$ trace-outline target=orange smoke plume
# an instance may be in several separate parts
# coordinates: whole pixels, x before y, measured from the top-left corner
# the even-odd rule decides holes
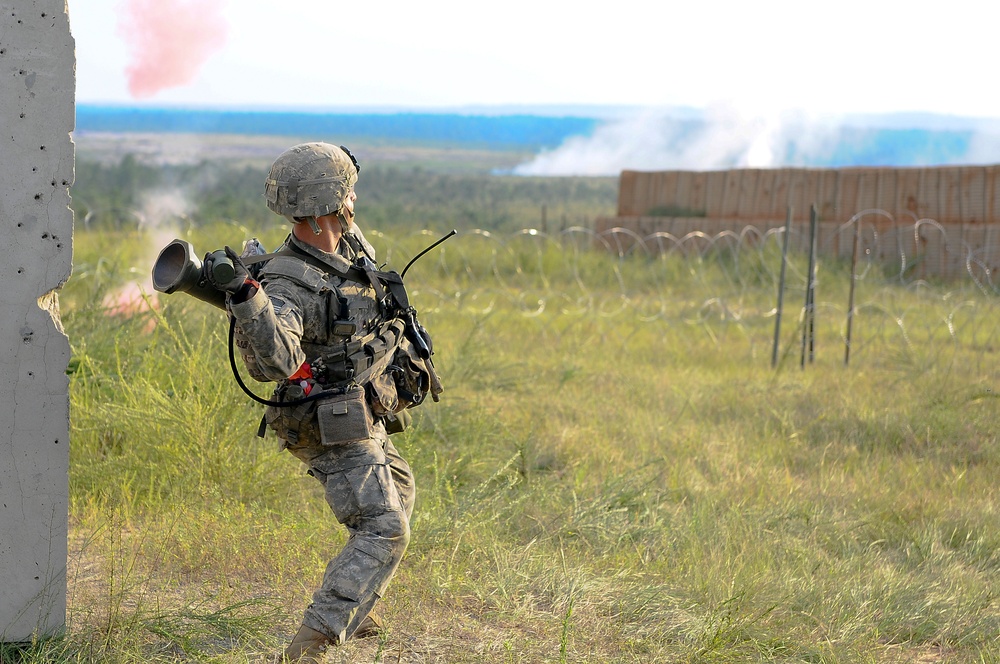
[[[190,82],[210,55],[224,45],[228,27],[222,12],[224,0],[126,0],[119,18],[118,32],[124,37],[132,59],[126,68],[129,92],[135,98],[150,97],[167,88],[181,86]]]
[[[145,315],[153,309],[159,309],[158,299],[142,297],[145,293],[149,293],[151,289],[136,283],[128,283],[116,290],[105,295],[102,303],[105,313],[110,317],[122,319],[128,319]],[[150,332],[155,328],[157,321],[155,317],[149,316],[141,328],[145,332]]]

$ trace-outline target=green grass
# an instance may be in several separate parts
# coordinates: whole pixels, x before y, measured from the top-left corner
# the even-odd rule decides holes
[[[385,601],[389,630],[385,639],[347,645],[329,661],[552,662],[996,662],[1000,660],[1000,524],[995,479],[1000,468],[996,299],[959,284],[910,288],[871,276],[859,284],[851,364],[843,366],[848,273],[842,264],[822,263],[814,363],[799,367],[804,257],[794,257],[785,304],[780,363],[770,367],[778,252],[774,248],[683,257],[616,256],[535,236],[462,233],[415,265],[408,279],[423,322],[430,328],[446,390],[440,402],[416,410],[416,426],[394,440],[414,468],[418,489],[412,544]],[[163,298],[157,311],[114,317],[101,303],[108,292],[145,275],[160,238],[133,231],[77,233],[75,273],[62,294],[63,319],[72,344],[71,550],[67,633],[63,638],[33,644],[20,654],[22,662],[256,662],[290,637],[327,560],[345,539],[301,464],[254,435],[262,411],[241,394],[229,373],[222,313],[181,294]],[[272,248],[284,232],[215,224],[182,231],[202,251],[257,233]],[[440,233],[371,237],[397,269]]]

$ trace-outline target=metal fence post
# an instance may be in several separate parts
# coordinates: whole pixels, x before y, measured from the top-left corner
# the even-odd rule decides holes
[[[815,204],[810,208],[810,234],[809,261],[805,305],[801,357],[800,364],[804,369],[807,359],[811,364],[814,359],[814,333],[816,262],[818,216]]]
[[[785,221],[780,273],[779,279],[774,338],[771,363],[774,368],[777,364],[779,348],[780,331],[783,303],[783,294],[786,276],[787,256],[792,215],[792,207],[788,206],[786,213],[786,221]]]
[[[852,324],[855,311],[855,303],[856,268],[859,250],[860,236],[860,227],[861,219],[859,216],[855,222],[851,267],[851,280],[849,290],[849,302],[847,318],[845,342],[845,354],[844,363],[846,367],[849,364],[852,334]]]

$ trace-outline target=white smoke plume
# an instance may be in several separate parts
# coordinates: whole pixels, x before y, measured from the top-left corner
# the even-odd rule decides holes
[[[104,296],[103,304],[109,315],[128,318],[142,313],[146,310],[147,302],[155,308],[159,305],[159,294],[153,290],[151,268],[160,251],[173,239],[181,236],[182,223],[194,209],[194,204],[182,190],[177,188],[151,190],[143,192],[136,213],[138,228],[142,233],[144,247],[138,261],[139,265],[130,269],[135,278]],[[152,318],[149,325],[155,324]]]
[[[685,119],[668,110],[647,110],[600,125],[590,137],[572,137],[557,149],[542,152],[529,162],[516,167],[513,173],[521,175],[577,175],[598,176],[617,175],[623,170],[665,170],[672,169],[705,170],[744,167],[764,168],[783,165],[792,144],[798,158],[826,150],[836,131],[830,121],[808,118],[802,113],[788,111],[770,114],[747,114],[730,105],[711,107],[700,120]]]
[[[176,227],[178,221],[185,219],[193,211],[195,206],[181,189],[176,188],[148,190],[142,193],[138,212],[140,216],[140,225],[147,230],[162,230]]]
[[[812,116],[800,111],[774,110],[748,111],[731,104],[720,104],[697,113],[668,110],[648,110],[608,120],[588,136],[573,136],[556,149],[544,151],[512,170],[517,175],[569,176],[616,176],[623,170],[716,170],[737,168],[818,167],[837,166],[927,166],[1000,163],[1000,121],[916,113],[874,115]]]

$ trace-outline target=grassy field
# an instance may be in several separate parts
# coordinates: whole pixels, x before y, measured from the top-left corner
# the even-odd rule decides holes
[[[815,362],[800,369],[796,304],[787,306],[780,363],[771,368],[774,252],[759,253],[768,270],[718,256],[626,259],[555,243],[495,243],[467,230],[413,267],[408,280],[422,320],[432,332],[445,390],[441,402],[415,410],[415,426],[394,440],[415,471],[418,490],[411,546],[384,602],[389,627],[382,638],[349,644],[329,655],[329,662],[1000,662],[1000,542],[997,300],[957,285],[902,286],[868,281],[859,287],[858,343],[849,368],[843,365],[842,319],[827,314],[847,298],[844,266],[824,264]],[[171,237],[135,228],[77,232],[74,275],[62,294],[63,319],[73,347],[69,618],[65,638],[35,644],[18,655],[23,662],[261,662],[293,633],[327,560],[346,539],[304,466],[254,434],[262,411],[239,391],[228,370],[223,314],[184,295],[164,296],[153,309],[120,307],[119,288],[145,279],[154,251]],[[286,229],[217,222],[181,231],[202,251],[255,234],[274,247]],[[428,241],[428,236],[371,236],[398,269]]]

